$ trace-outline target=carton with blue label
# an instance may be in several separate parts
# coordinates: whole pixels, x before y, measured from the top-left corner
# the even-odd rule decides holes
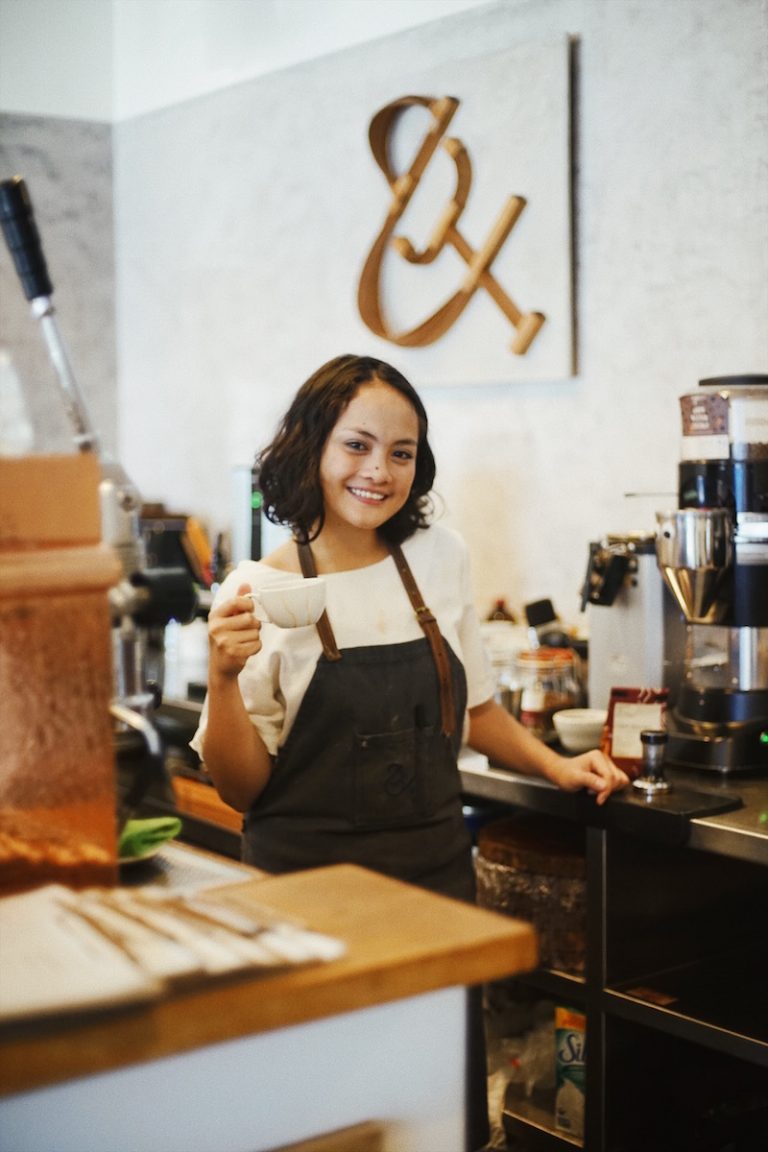
[[[555,1007],[556,1092],[555,1099],[555,1120],[557,1129],[576,1137],[583,1137],[584,1125],[586,1032],[585,1014],[568,1007]]]

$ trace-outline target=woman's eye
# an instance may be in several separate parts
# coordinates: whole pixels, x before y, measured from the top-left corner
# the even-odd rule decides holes
[[[412,461],[415,457],[415,453],[406,449],[394,451],[393,456],[400,461]]]
[[[346,447],[351,450],[356,452],[365,451],[367,447],[365,443],[358,441],[346,441]]]

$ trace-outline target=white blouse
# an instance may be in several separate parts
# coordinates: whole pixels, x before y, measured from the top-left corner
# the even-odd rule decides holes
[[[437,619],[441,633],[465,668],[469,708],[491,699],[494,687],[490,664],[483,646],[473,599],[468,551],[460,534],[442,525],[418,531],[401,546],[423,598]],[[285,629],[266,622],[261,630],[262,650],[248,660],[238,679],[246,709],[272,756],[286,741],[323,649],[315,626]],[[424,635],[391,556],[369,567],[323,575],[326,585],[326,609],[339,649],[412,641]],[[259,561],[244,561],[226,577],[214,599],[214,606],[235,595],[239,586],[246,583],[255,589],[285,580],[285,573]],[[200,754],[207,722],[207,699],[191,746]]]

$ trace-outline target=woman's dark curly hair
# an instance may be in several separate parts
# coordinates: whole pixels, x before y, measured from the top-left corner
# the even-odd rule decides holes
[[[308,542],[318,536],[324,520],[324,508],[319,476],[321,456],[331,430],[362,385],[378,381],[392,386],[411,403],[418,417],[419,434],[413,484],[405,505],[378,530],[387,542],[398,544],[409,538],[417,529],[427,527],[431,503],[429,495],[435,476],[435,460],[427,439],[428,421],[425,409],[416,391],[401,373],[385,362],[371,357],[342,355],[323,365],[301,386],[284,417],[273,440],[256,457],[256,467],[266,516],[273,523],[288,526],[300,542]]]

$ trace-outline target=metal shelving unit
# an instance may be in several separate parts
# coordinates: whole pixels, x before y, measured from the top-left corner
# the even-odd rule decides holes
[[[554,1120],[554,1091],[549,1106],[541,1106],[524,1099],[518,1100],[508,1100],[503,1115],[504,1128],[510,1152],[517,1152],[518,1147],[526,1150],[530,1149],[536,1152],[561,1152],[565,1149],[580,1149],[584,1147],[583,1141],[569,1136],[555,1129]]]

